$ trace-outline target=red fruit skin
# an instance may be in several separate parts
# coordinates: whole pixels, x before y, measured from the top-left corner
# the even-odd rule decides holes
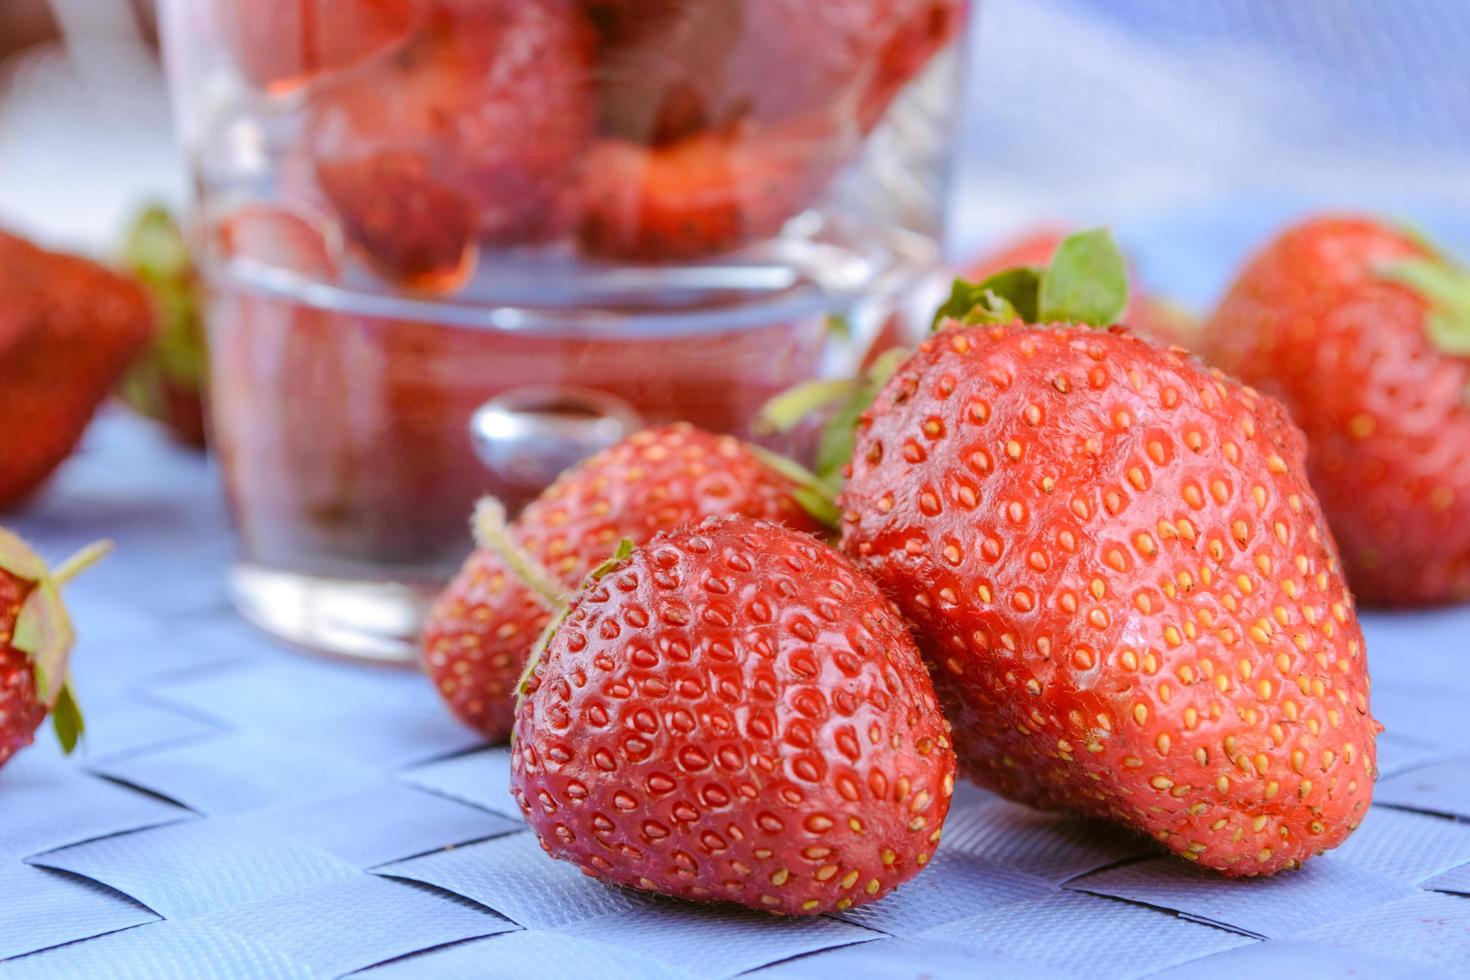
[[[172,437],[185,446],[202,451],[207,448],[208,440],[206,416],[202,392],[198,387],[188,387],[166,382],[162,389],[164,404],[163,422]]]
[[[654,150],[621,139],[595,142],[582,169],[580,241],[585,252],[596,256],[657,262],[694,259],[732,250],[776,234],[789,219],[813,202],[825,189],[840,162],[834,142],[816,129],[797,127],[775,130],[740,127],[727,131],[703,133]]]
[[[393,154],[401,173],[406,158],[417,157],[420,171],[444,190],[463,196],[469,215],[450,218],[457,226],[467,220],[488,241],[501,245],[534,241],[553,231],[562,211],[561,200],[591,134],[596,109],[592,90],[593,32],[572,0],[464,0],[436,5],[434,18],[412,42],[373,71],[356,72],[314,89],[308,105],[309,154],[322,172]],[[346,202],[340,186],[334,202],[349,220],[389,204],[379,199],[394,186],[392,181],[356,188]],[[429,219],[410,214],[404,219],[406,239],[423,234]],[[392,263],[402,245],[374,250],[380,263]],[[442,214],[442,195],[436,194],[433,214]],[[367,248],[380,240],[373,236],[357,244]]]
[[[1386,606],[1421,606],[1470,600],[1470,360],[1437,350],[1425,333],[1426,302],[1411,289],[1384,280],[1377,267],[1393,260],[1430,257],[1426,247],[1413,237],[1369,218],[1321,217],[1286,230],[1245,266],[1206,326],[1201,345],[1206,358],[1224,370],[1282,399],[1308,437],[1310,475],[1341,548],[1352,587],[1363,604]]]
[[[1279,403],[1200,365],[1180,349],[1163,349],[1125,332],[1013,325],[949,330],[927,341],[893,378],[862,421],[845,491],[842,546],[893,597],[912,624],[953,727],[962,772],[984,785],[1030,805],[1076,809],[1147,832],[1181,856],[1232,877],[1271,874],[1341,842],[1367,813],[1375,769],[1364,643],[1330,535],[1305,475],[1305,442]]]
[[[10,645],[14,628],[21,606],[34,585],[0,569],[0,768],[16,753],[33,742],[35,733],[46,717],[47,710],[38,700],[34,667],[27,655]]]
[[[959,29],[965,4],[956,0],[789,0],[634,0],[620,3],[595,0],[588,5],[604,37],[599,89],[603,131],[639,144],[658,145],[703,131],[742,123],[781,124],[803,117],[818,117],[865,132],[877,122],[895,95]]]
[[[421,664],[455,717],[494,744],[506,740],[513,726],[515,689],[529,652],[550,620],[550,609],[534,592],[523,584],[492,549],[480,548],[475,551],[437,598],[424,624]]]
[[[287,91],[327,71],[344,69],[406,40],[428,5],[422,0],[217,0],[219,27],[243,75],[254,85],[272,91]]]
[[[954,759],[929,678],[897,612],[847,559],[807,536],[777,525],[734,519],[713,521],[660,536],[580,594],[533,673],[517,714],[511,789],[546,852],[606,881],[696,901],[726,901],[785,914],[813,915],[874,901],[918,872],[934,852],[953,790]]]
[[[45,251],[18,237],[0,231],[0,426],[6,433],[4,452],[0,456],[0,510],[17,504],[34,491],[73,450],[98,406],[105,400],[131,360],[140,354],[152,338],[153,324],[147,297],[138,284],[80,257]]]
[[[520,545],[570,591],[614,551],[623,537],[641,545],[660,533],[716,516],[736,515],[780,522],[813,535],[826,530],[791,497],[795,487],[730,436],[717,435],[680,423],[641,432],[568,470],[523,511],[512,530]],[[455,715],[494,742],[508,737],[513,721],[513,691],[531,648],[550,616],[543,601],[509,571],[493,549],[479,548],[440,595],[425,624],[422,643],[424,668]]]

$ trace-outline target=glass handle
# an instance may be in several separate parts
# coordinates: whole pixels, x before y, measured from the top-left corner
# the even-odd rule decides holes
[[[470,422],[470,434],[477,456],[498,478],[510,484],[538,489],[552,482],[556,476],[585,457],[610,446],[644,427],[640,416],[626,401],[604,392],[572,386],[535,386],[509,390],[484,403],[474,413]]]

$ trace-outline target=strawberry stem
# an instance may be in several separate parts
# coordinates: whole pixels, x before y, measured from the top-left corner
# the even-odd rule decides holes
[[[66,585],[79,574],[107,555],[113,549],[113,543],[109,540],[104,539],[86,546],[68,558],[52,572],[51,577],[58,587]]]
[[[485,496],[478,501],[473,520],[476,541],[480,546],[493,550],[511,570],[514,575],[537,595],[548,608],[556,609],[564,602],[565,590],[535,557],[526,552],[514,538],[508,526],[504,505],[495,497]]]
[[[789,432],[818,410],[849,397],[857,383],[855,379],[839,379],[835,380],[817,380],[795,386],[775,396],[765,403],[757,417],[758,424],[771,431],[782,433]]]

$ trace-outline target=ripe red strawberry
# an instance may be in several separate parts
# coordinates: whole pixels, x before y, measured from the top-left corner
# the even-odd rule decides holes
[[[1072,808],[1144,831],[1181,856],[1230,876],[1269,875],[1341,842],[1366,814],[1374,775],[1374,739],[1362,635],[1330,535],[1305,474],[1305,441],[1279,404],[1174,350],[1161,348],[1117,328],[1102,333],[1070,323],[946,326],[901,367],[861,422],[845,491],[842,547],[892,595],[912,624],[950,718],[963,772],[1009,797],[1039,806]],[[1079,297],[1075,282],[1047,281],[1042,297]],[[1068,305],[1041,302],[1040,319],[1068,313]]]
[[[770,129],[740,126],[727,130],[705,132],[659,148],[646,148],[624,140],[604,139],[593,146],[583,167],[580,238],[584,250],[597,255],[653,261],[689,259],[728,251],[775,234],[785,222],[813,202],[825,188],[840,162],[841,145],[811,126]]]
[[[1309,473],[1341,548],[1350,583],[1361,602],[1379,605],[1410,606],[1470,600],[1470,276],[1410,233],[1368,218],[1322,217],[1287,229],[1248,263],[1209,322],[1201,342],[1206,357],[1220,368],[1282,399],[1307,435]]]
[[[215,5],[220,21],[219,27],[245,77],[255,85],[273,91],[286,91],[324,72],[343,69],[406,40],[427,5],[421,0],[221,0]]]
[[[147,297],[137,284],[82,258],[43,250],[18,237],[0,231],[0,427],[6,434],[0,458],[0,510],[15,504],[35,490],[72,451],[98,406],[103,402],[129,363],[145,348],[154,330]]]
[[[493,243],[509,244],[538,239],[559,219],[560,203],[592,131],[595,109],[592,86],[593,32],[573,0],[458,0],[435,5],[434,17],[412,42],[374,69],[351,73],[312,89],[308,103],[307,147],[329,199],[344,218],[347,233],[391,271],[406,259],[401,278],[412,281],[424,262],[418,244],[431,236],[436,222],[449,222],[456,231],[467,225]],[[391,233],[395,219],[403,231],[397,242]],[[464,203],[465,214],[453,214],[456,200]]]
[[[58,589],[70,578],[103,555],[110,546],[104,543],[86,548],[53,572],[15,535],[0,527],[0,768],[18,751],[32,744],[36,730],[49,714],[63,750],[70,753],[83,731],[82,719],[69,687],[68,662],[75,635]]]
[[[508,736],[513,718],[512,690],[559,594],[572,589],[625,538],[641,544],[656,535],[712,516],[735,515],[784,522],[799,530],[819,534],[827,527],[802,508],[815,504],[792,479],[775,469],[767,458],[729,436],[715,435],[682,423],[641,432],[568,470],[525,509],[510,531],[513,542],[503,542],[494,515],[479,522],[480,547],[441,595],[426,622],[422,643],[424,666],[452,710],[463,721],[495,742]],[[518,570],[508,566],[505,555],[524,551],[524,557]]]
[[[728,901],[775,912],[813,915],[874,901],[921,870],[937,846],[953,787],[955,761],[929,678],[897,612],[848,560],[811,537],[778,525],[741,519],[718,519],[658,537],[584,587],[534,666],[517,709],[511,789],[546,852],[602,880],[692,900]]]

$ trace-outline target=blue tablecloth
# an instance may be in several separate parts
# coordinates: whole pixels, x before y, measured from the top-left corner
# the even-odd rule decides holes
[[[55,557],[106,531],[118,550],[68,589],[81,637],[74,669],[91,728],[85,748],[68,761],[45,738],[0,772],[0,977],[319,977],[369,970],[373,976],[517,977],[865,976],[1237,976],[1251,969],[1333,976],[1353,965],[1376,977],[1470,972],[1470,862],[1470,757],[1463,740],[1470,699],[1470,610],[1367,618],[1375,711],[1390,728],[1379,742],[1382,775],[1371,814],[1345,847],[1270,881],[1226,883],[1152,852],[1135,838],[1012,805],[968,786],[960,791],[933,867],[883,902],[836,917],[798,920],[680,905],[606,887],[543,855],[508,797],[506,750],[484,747],[446,718],[427,683],[409,671],[351,666],[290,652],[242,624],[227,607],[220,583],[231,544],[213,469],[127,416],[104,417],[47,493],[9,523]]]

